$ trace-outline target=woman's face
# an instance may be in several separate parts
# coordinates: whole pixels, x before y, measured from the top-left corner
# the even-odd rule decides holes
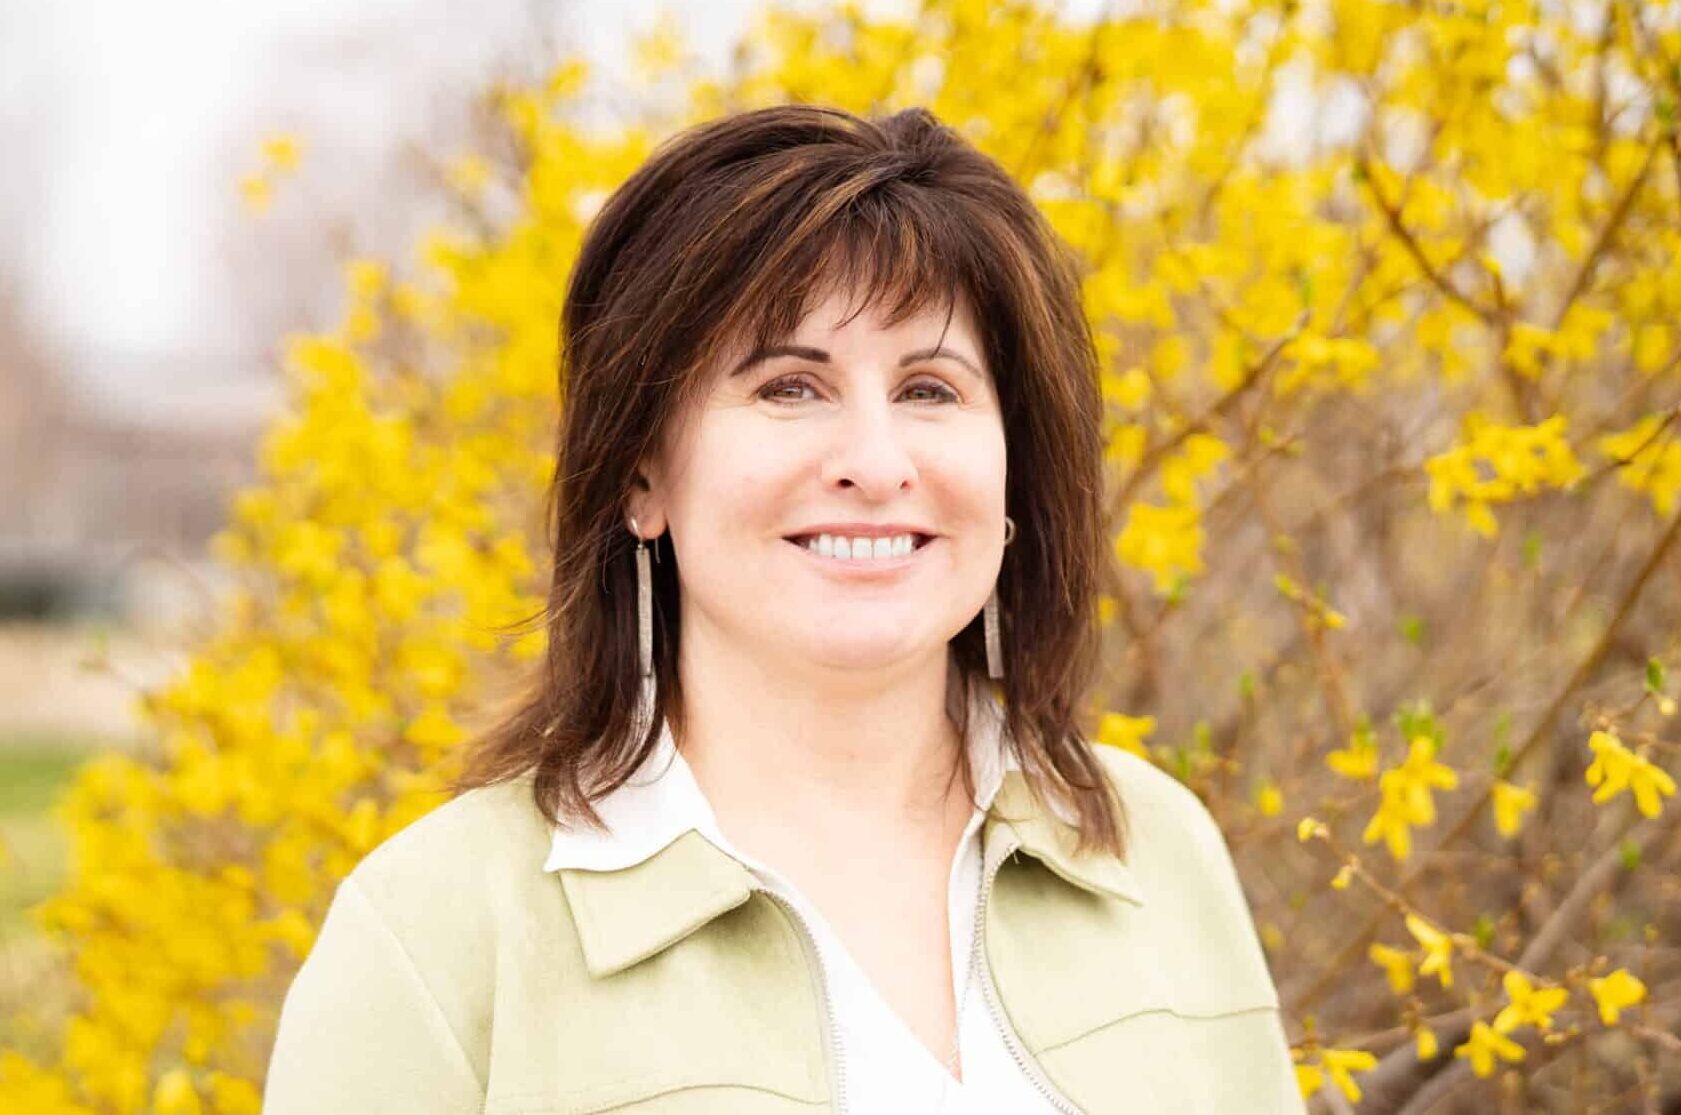
[[[684,652],[720,641],[779,670],[801,665],[855,672],[919,666],[971,622],[984,605],[1000,570],[1005,534],[1006,445],[997,395],[968,306],[961,297],[941,341],[944,307],[928,309],[888,329],[873,306],[839,329],[835,325],[853,300],[836,293],[817,305],[786,344],[758,356],[735,350],[715,369],[696,409],[679,419],[657,459],[644,468],[652,490],[633,493],[631,509],[645,538],[669,528],[679,564]],[[807,540],[828,533],[829,554],[811,551]],[[905,555],[898,535],[909,533],[916,548]],[[868,557],[857,555],[859,538],[868,539]],[[886,546],[895,556],[872,556]]]

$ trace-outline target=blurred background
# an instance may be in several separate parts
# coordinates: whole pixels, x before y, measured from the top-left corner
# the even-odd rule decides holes
[[[283,5],[0,0],[0,831],[17,869],[0,873],[0,936],[21,928],[21,909],[56,889],[64,864],[60,838],[46,810],[84,754],[131,745],[140,727],[131,704],[136,690],[179,670],[194,624],[205,622],[217,571],[205,549],[234,490],[254,479],[256,437],[281,404],[278,339],[324,326],[340,311],[342,263],[353,256],[399,257],[440,212],[437,154],[467,143],[477,93],[499,78],[537,79],[557,55],[582,53],[598,67],[597,96],[583,98],[608,128],[634,39],[671,20],[704,64],[722,66],[749,6],[737,0],[694,6],[547,0],[497,6],[433,0],[295,0]],[[282,152],[262,150],[264,136],[298,137],[300,171],[269,198],[254,184]]]

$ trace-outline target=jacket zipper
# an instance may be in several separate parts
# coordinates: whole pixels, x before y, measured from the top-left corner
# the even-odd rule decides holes
[[[817,947],[815,936],[806,920],[793,904],[766,887],[759,886],[754,888],[787,912],[799,928],[802,946],[805,950],[810,964],[825,1020],[824,1031],[826,1046],[827,1062],[832,1068],[833,1115],[845,1115],[846,1109],[844,1049],[842,1045],[827,986],[827,979]]]
[[[984,875],[981,893],[976,905],[975,923],[972,938],[971,971],[980,971],[984,999],[998,1030],[1021,1070],[1053,1105],[1068,1115],[1084,1115],[1077,1106],[1050,1083],[1007,1022],[999,1006],[990,966],[983,956],[982,943],[985,910],[992,886],[1002,865],[1020,845],[1012,841]]]

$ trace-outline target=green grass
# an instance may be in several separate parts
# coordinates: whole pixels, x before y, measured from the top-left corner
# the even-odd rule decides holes
[[[33,736],[0,735],[0,839],[5,845],[4,862],[0,862],[0,1048],[16,1050],[38,1060],[50,1060],[58,1046],[55,1036],[71,1008],[76,986],[63,959],[53,952],[26,915],[29,908],[57,892],[63,885],[69,865],[68,842],[50,811],[70,784],[80,763],[100,749],[103,740]]]
[[[87,742],[36,737],[0,738],[0,839],[5,845],[4,863],[0,867],[0,939],[12,939],[18,934],[33,931],[25,916],[26,909],[60,889],[68,866],[68,845],[50,810],[70,784],[78,767],[94,750]]]

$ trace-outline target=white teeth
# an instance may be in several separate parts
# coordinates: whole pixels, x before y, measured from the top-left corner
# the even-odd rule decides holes
[[[806,547],[822,556],[855,561],[900,557],[910,553],[915,549],[913,535],[907,534],[874,538],[861,537],[851,538],[821,534],[807,541]]]

